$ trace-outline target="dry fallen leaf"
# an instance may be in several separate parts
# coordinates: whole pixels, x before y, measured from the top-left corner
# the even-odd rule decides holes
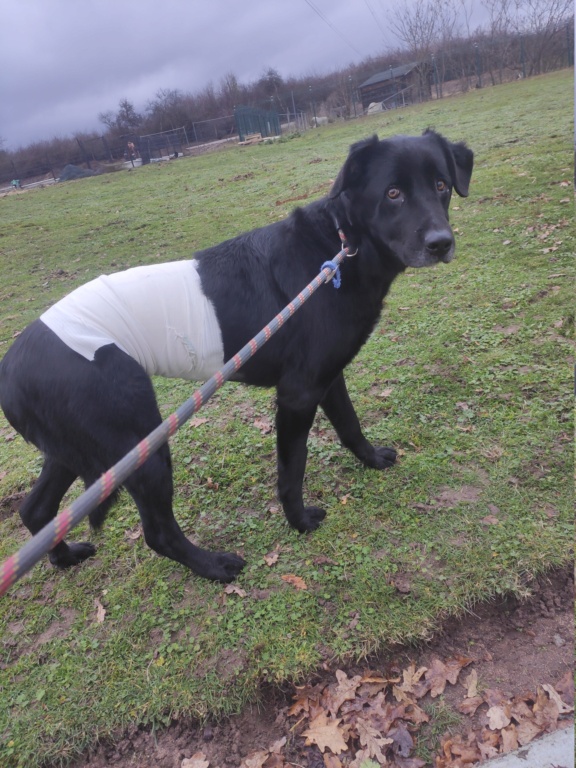
[[[336,687],[330,686],[326,694],[326,701],[328,710],[332,715],[336,715],[341,706],[345,701],[355,699],[356,691],[362,679],[359,675],[349,679],[344,671],[338,670],[335,672],[338,683]]]
[[[420,667],[417,671],[414,662],[409,667],[402,672],[403,678],[403,683],[399,686],[394,686],[394,688],[406,694],[411,694],[419,698],[427,692],[428,686],[420,678],[428,671],[428,667]]]
[[[302,712],[309,713],[312,705],[317,704],[326,686],[325,682],[312,686],[296,686],[297,693],[293,696],[295,703],[288,709],[288,716],[297,716]]]
[[[410,756],[410,753],[414,746],[414,742],[405,724],[398,722],[398,724],[388,732],[388,736],[393,744],[393,751],[395,755],[406,758]]]
[[[268,758],[270,754],[268,750],[259,750],[251,753],[244,758],[240,765],[240,768],[262,768],[262,767]]]
[[[500,730],[506,727],[510,724],[510,719],[509,712],[506,711],[507,708],[500,706],[489,707],[487,714],[490,730]]]
[[[339,758],[335,755],[326,752],[323,756],[323,760],[325,768],[342,768],[342,764]]]
[[[344,733],[343,729],[339,726],[341,719],[329,719],[325,712],[321,712],[310,722],[310,726],[302,735],[306,740],[306,746],[316,744],[322,753],[328,748],[335,754],[339,754],[347,749],[346,743],[343,737]]]
[[[258,429],[262,435],[266,435],[272,433],[272,423],[268,419],[262,418],[256,418],[253,423],[254,427]]]
[[[515,750],[518,748],[518,744],[516,727],[513,723],[506,727],[502,731],[502,753],[506,754]]]
[[[190,426],[195,427],[201,426],[202,425],[208,423],[208,419],[203,417],[192,417],[189,422]]]
[[[547,684],[542,685],[542,689],[547,692],[551,700],[556,704],[558,708],[559,714],[565,714],[570,713],[574,711],[574,707],[570,705],[565,703],[554,688]]]
[[[306,582],[300,577],[293,574],[286,574],[281,576],[282,580],[292,585],[296,588],[302,590],[306,590],[307,586]]]
[[[459,704],[457,708],[460,713],[467,715],[473,715],[476,711],[478,707],[484,703],[483,697],[477,694],[476,696],[464,699],[464,701]]]
[[[473,668],[464,680],[463,683],[464,687],[467,689],[466,698],[473,698],[478,695],[477,688],[478,678],[477,671]]]
[[[574,681],[571,670],[567,670],[561,679],[556,683],[554,687],[561,696],[563,701],[572,706],[574,706]]]
[[[529,720],[526,720],[517,725],[516,731],[518,742],[522,747],[529,743],[543,732],[543,728],[537,725],[533,722]]]
[[[103,623],[106,615],[106,611],[104,607],[97,597],[94,602],[96,609],[96,623]]]
[[[264,556],[264,560],[267,565],[270,566],[274,565],[278,560],[279,556],[279,550],[275,550],[271,552]]]
[[[263,765],[263,768],[285,768],[285,761],[282,755],[275,753],[271,753]]]
[[[209,762],[206,758],[205,754],[201,751],[194,754],[191,758],[184,758],[181,764],[181,768],[208,768]]]
[[[375,759],[381,764],[386,763],[386,758],[382,749],[394,742],[391,738],[384,738],[379,730],[375,728],[366,720],[362,718],[358,718],[356,722],[356,730],[361,744],[365,749],[369,757]]]
[[[434,698],[440,695],[444,692],[447,680],[445,664],[435,657],[432,662],[425,676],[427,681],[431,685],[430,692],[431,697]]]
[[[246,591],[241,588],[235,584],[227,584],[224,588],[224,592],[227,594],[235,594],[244,599],[247,595]]]
[[[279,754],[282,749],[287,743],[287,737],[285,736],[280,739],[274,742],[269,748],[270,753],[275,754]]]
[[[453,685],[455,685],[461,670],[465,667],[472,663],[473,659],[469,657],[457,656],[454,658],[450,658],[445,662],[446,676],[448,681]]]

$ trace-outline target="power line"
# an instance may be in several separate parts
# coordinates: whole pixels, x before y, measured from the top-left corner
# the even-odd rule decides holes
[[[360,56],[364,55],[360,51],[351,43],[349,39],[338,30],[322,12],[311,0],[304,0],[307,4],[321,19],[325,23],[345,42],[347,46],[356,52]]]
[[[386,38],[386,31],[382,25],[372,6],[369,1],[370,0],[365,0],[365,3],[373,18],[381,32],[385,42]]]

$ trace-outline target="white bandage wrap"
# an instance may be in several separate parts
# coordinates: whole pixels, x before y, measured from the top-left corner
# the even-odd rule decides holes
[[[40,318],[66,345],[89,360],[93,360],[97,349],[113,343],[141,364],[148,374],[202,381],[210,377],[224,364],[224,354],[221,332],[213,304],[203,293],[195,261],[191,260],[137,267],[107,276],[102,276],[78,288],[45,312]]]

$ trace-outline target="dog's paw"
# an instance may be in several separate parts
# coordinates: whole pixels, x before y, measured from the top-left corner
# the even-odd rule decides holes
[[[56,552],[49,552],[49,559],[51,564],[59,568],[67,568],[79,564],[88,558],[96,555],[96,547],[89,542],[74,543],[67,544],[66,549]]]
[[[293,526],[301,533],[312,532],[318,528],[326,515],[326,511],[318,507],[305,507],[298,519],[297,523]]]
[[[394,448],[383,446],[374,446],[373,450],[373,454],[369,461],[366,462],[366,465],[375,469],[385,469],[394,465],[397,458],[397,453]]]
[[[212,553],[213,555],[210,559],[209,567],[199,575],[212,580],[227,583],[233,581],[240,573],[246,564],[245,560],[235,553]]]

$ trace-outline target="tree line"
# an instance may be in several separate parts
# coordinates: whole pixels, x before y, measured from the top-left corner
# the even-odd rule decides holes
[[[0,151],[0,183],[52,174],[55,178],[65,164],[103,163],[123,159],[129,137],[183,129],[190,143],[224,138],[234,133],[234,109],[241,105],[279,113],[287,123],[298,113],[345,118],[357,116],[361,111],[358,87],[372,75],[408,63],[416,63],[429,87],[420,90],[420,98],[443,97],[447,82],[460,90],[497,84],[516,77],[529,77],[574,64],[573,9],[571,0],[481,0],[488,19],[481,28],[472,29],[470,23],[473,0],[412,0],[395,10],[395,16],[385,22],[398,41],[398,46],[329,74],[285,78],[273,68],[268,68],[256,82],[242,84],[232,72],[224,76],[216,87],[212,82],[194,94],[168,88],[160,89],[148,102],[143,112],[138,112],[128,99],[122,99],[116,109],[98,114],[103,130],[33,143],[15,151]]]

